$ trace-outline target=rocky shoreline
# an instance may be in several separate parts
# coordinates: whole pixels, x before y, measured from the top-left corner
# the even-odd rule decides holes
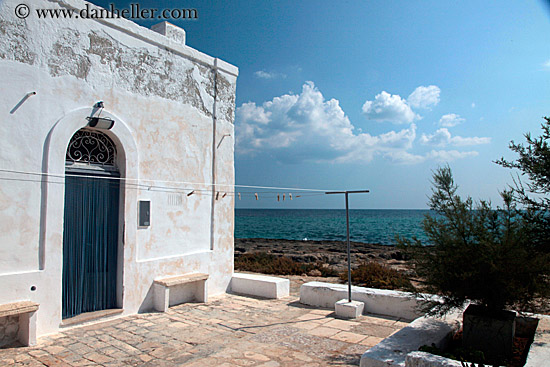
[[[255,238],[241,239],[235,238],[235,255],[236,257],[242,254],[254,252],[264,252],[276,255],[284,255],[298,262],[309,263],[315,263],[319,262],[325,264],[339,271],[347,270],[347,246],[345,242],[335,241],[309,241],[277,239],[271,239]],[[351,252],[352,268],[366,261],[375,261],[389,266],[398,270],[405,270],[408,268],[405,254],[399,249],[393,246],[355,242],[351,242]]]

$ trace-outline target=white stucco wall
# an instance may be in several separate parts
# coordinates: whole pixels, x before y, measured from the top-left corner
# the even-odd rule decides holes
[[[237,68],[124,19],[105,20],[16,18],[13,11],[20,1],[5,0],[0,5],[0,170],[43,173],[50,176],[28,175],[0,171],[0,303],[31,300],[40,304],[38,315],[38,335],[56,331],[61,324],[61,294],[65,152],[71,136],[88,122],[84,118],[98,112],[91,107],[98,101],[103,100],[106,108],[100,114],[115,119],[114,129],[106,133],[117,143],[119,168],[127,184],[121,188],[121,209],[124,213],[119,230],[119,267],[122,282],[120,302],[125,314],[152,309],[152,283],[155,278],[192,272],[209,273],[209,295],[226,292],[233,270],[233,195],[221,196],[228,187],[220,186],[215,189],[222,192],[216,201],[209,185],[182,185],[175,182],[234,184],[234,109]],[[86,3],[79,1],[48,1],[32,0],[30,8],[84,8]],[[138,200],[151,200],[151,226],[138,229],[137,206]],[[158,185],[185,190],[171,193],[154,189]],[[188,188],[206,191],[187,197]],[[152,188],[129,185],[139,183],[150,184]],[[29,92],[37,92],[20,103]]]

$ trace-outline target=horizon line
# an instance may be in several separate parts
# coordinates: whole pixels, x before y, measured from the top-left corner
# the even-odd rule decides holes
[[[345,210],[345,208],[239,208],[235,207],[234,209],[255,210]],[[432,210],[429,208],[350,208],[350,210]]]

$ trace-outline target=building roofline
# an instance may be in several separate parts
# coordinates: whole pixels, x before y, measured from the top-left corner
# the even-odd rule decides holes
[[[141,26],[130,20],[124,18],[98,19],[90,19],[146,42],[155,46],[169,50],[181,56],[214,69],[226,72],[237,77],[239,71],[237,67],[221,59],[210,56],[186,45],[182,45],[171,39],[146,27]],[[90,8],[104,9],[88,2],[80,0],[56,0],[54,1],[63,7],[76,10],[84,9],[88,3]]]

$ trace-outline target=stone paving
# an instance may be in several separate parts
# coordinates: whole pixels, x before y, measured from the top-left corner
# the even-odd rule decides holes
[[[39,339],[38,346],[0,349],[0,366],[189,366],[262,366],[266,367],[289,366],[357,366],[363,352],[408,323],[396,319],[366,316],[354,321],[336,319],[333,310],[311,308],[300,304],[296,295],[279,300],[265,300],[235,295],[214,296],[207,304],[185,304],[173,307],[166,313],[143,313],[65,330],[57,334]]]

